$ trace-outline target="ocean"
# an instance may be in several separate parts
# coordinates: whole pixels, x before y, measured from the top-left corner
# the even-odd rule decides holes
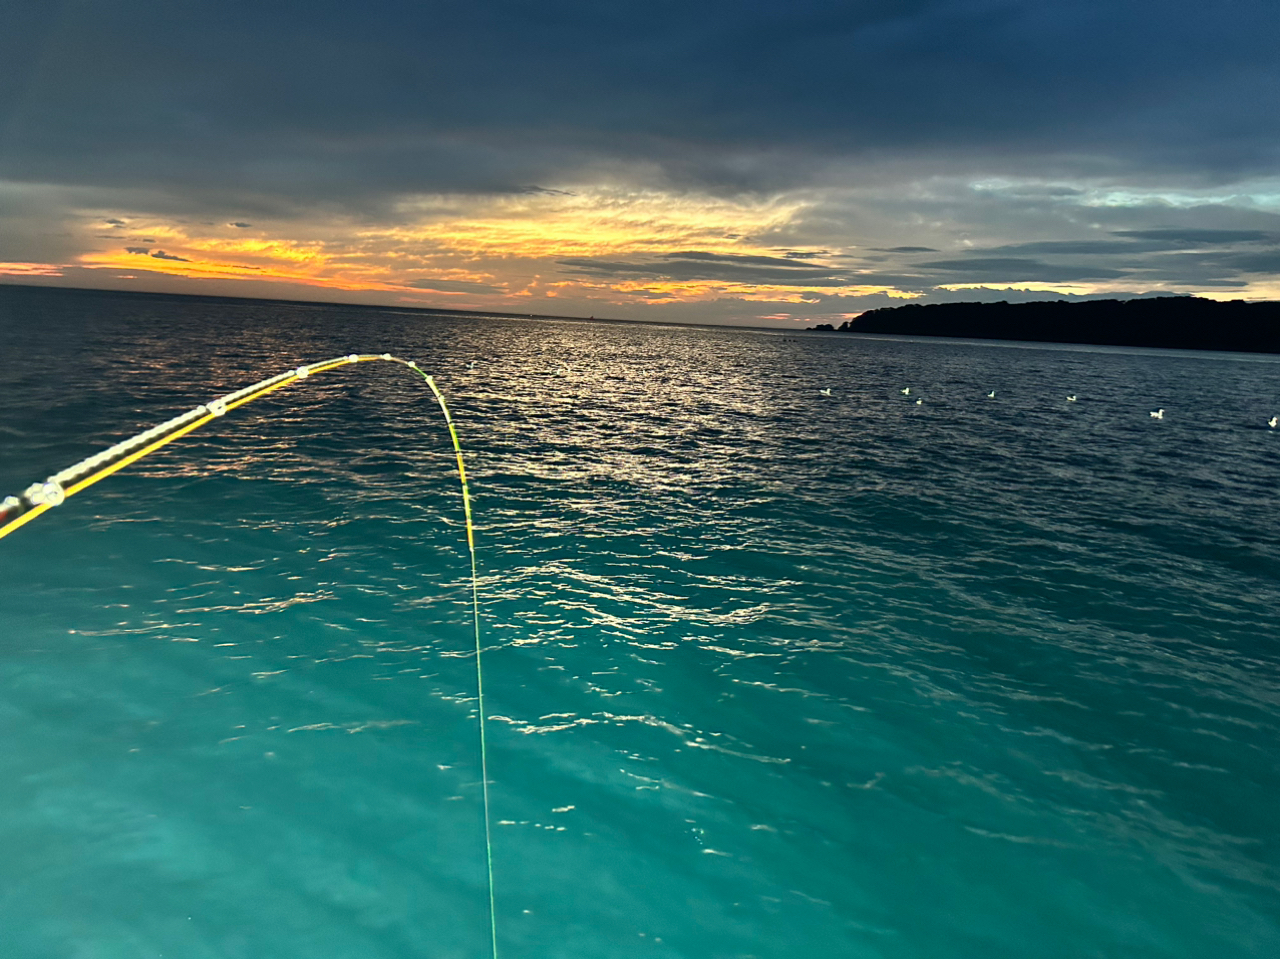
[[[0,495],[13,493],[131,434],[261,378],[334,355],[388,352],[417,361],[447,395],[466,455],[476,520],[498,953],[509,959],[1086,959],[1280,956],[1280,429],[1280,356],[870,337],[819,333],[427,315],[361,307],[142,298],[1,288]],[[441,415],[420,377],[394,364],[364,363],[315,376],[237,410],[72,498],[0,542],[0,954],[7,959],[475,959],[491,954],[469,562],[454,458]]]

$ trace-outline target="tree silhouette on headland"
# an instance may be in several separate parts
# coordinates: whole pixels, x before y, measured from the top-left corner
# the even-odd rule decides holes
[[[915,304],[871,310],[838,326],[841,332],[927,336],[1251,352],[1280,353],[1280,302],[1216,301],[1187,295],[1120,300],[1064,301],[928,304]],[[830,324],[819,324],[815,330],[835,330]]]

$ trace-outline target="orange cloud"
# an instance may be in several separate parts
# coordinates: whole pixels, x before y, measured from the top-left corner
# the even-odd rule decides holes
[[[82,266],[123,270],[140,269],[187,278],[238,277],[286,281],[314,286],[348,290],[390,290],[398,288],[398,284],[382,281],[371,271],[351,269],[333,270],[329,258],[322,253],[310,252],[303,256],[290,241],[273,241],[256,245],[256,254],[243,258],[252,262],[231,262],[203,257],[202,252],[209,247],[217,248],[219,244],[198,238],[183,238],[149,254],[116,249],[82,255],[78,260]]]
[[[601,277],[564,277],[558,260],[583,256],[650,257],[685,250],[741,255],[776,255],[776,246],[750,240],[754,236],[780,237],[811,203],[803,197],[735,199],[609,188],[587,188],[568,193],[491,197],[421,197],[402,203],[395,213],[408,222],[352,228],[343,222],[267,223],[259,220],[252,231],[220,224],[194,225],[104,210],[95,219],[125,222],[133,240],[122,235],[118,242],[140,244],[82,254],[80,265],[115,270],[145,269],[175,277],[270,280],[338,290],[396,292],[398,300],[426,305],[444,300],[461,307],[522,310],[539,297],[579,301],[584,312],[649,303],[703,302],[729,298],[752,302],[813,303],[817,294],[802,287],[755,285],[723,279],[673,281]],[[882,286],[822,287],[823,294],[912,296]]]
[[[31,276],[59,276],[63,275],[61,267],[51,264],[29,263],[0,262],[0,275]]]
[[[570,195],[537,195],[480,199],[466,202],[431,197],[401,205],[401,212],[420,215],[418,225],[362,232],[364,238],[408,244],[422,244],[433,251],[447,251],[455,255],[544,258],[675,250],[691,246],[714,251],[742,251],[740,238],[782,228],[810,204],[800,199],[731,200],[645,191],[597,188],[577,191]]]

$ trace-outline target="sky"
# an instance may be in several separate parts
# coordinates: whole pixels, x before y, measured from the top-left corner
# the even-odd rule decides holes
[[[679,322],[794,327],[846,320],[868,309],[909,303],[1188,294],[1224,299],[1280,299],[1280,21],[1274,0],[584,0],[477,0],[471,2],[284,0],[0,0],[0,282]]]

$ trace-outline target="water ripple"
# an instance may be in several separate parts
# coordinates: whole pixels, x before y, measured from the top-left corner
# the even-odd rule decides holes
[[[477,509],[500,934],[515,952],[597,955],[1253,957],[1280,953],[1280,649],[1272,621],[1280,596],[1280,519],[1265,505],[1280,482],[1280,435],[1265,429],[1261,397],[1280,395],[1276,359],[585,324],[435,318],[302,306],[192,306],[184,319],[125,299],[77,332],[56,388],[16,366],[0,371],[1,475],[13,490],[128,432],[279,368],[357,349],[413,356],[439,377],[463,433]],[[21,927],[18,958],[74,953],[93,937],[124,955],[142,940],[177,954],[328,958],[478,954],[487,936],[467,557],[451,451],[429,396],[411,376],[372,364],[266,397],[99,485],[4,542],[0,563],[11,589],[0,618],[0,713],[6,738],[6,888],[27,889],[0,908],[6,929]],[[47,339],[20,344],[38,365]]]

